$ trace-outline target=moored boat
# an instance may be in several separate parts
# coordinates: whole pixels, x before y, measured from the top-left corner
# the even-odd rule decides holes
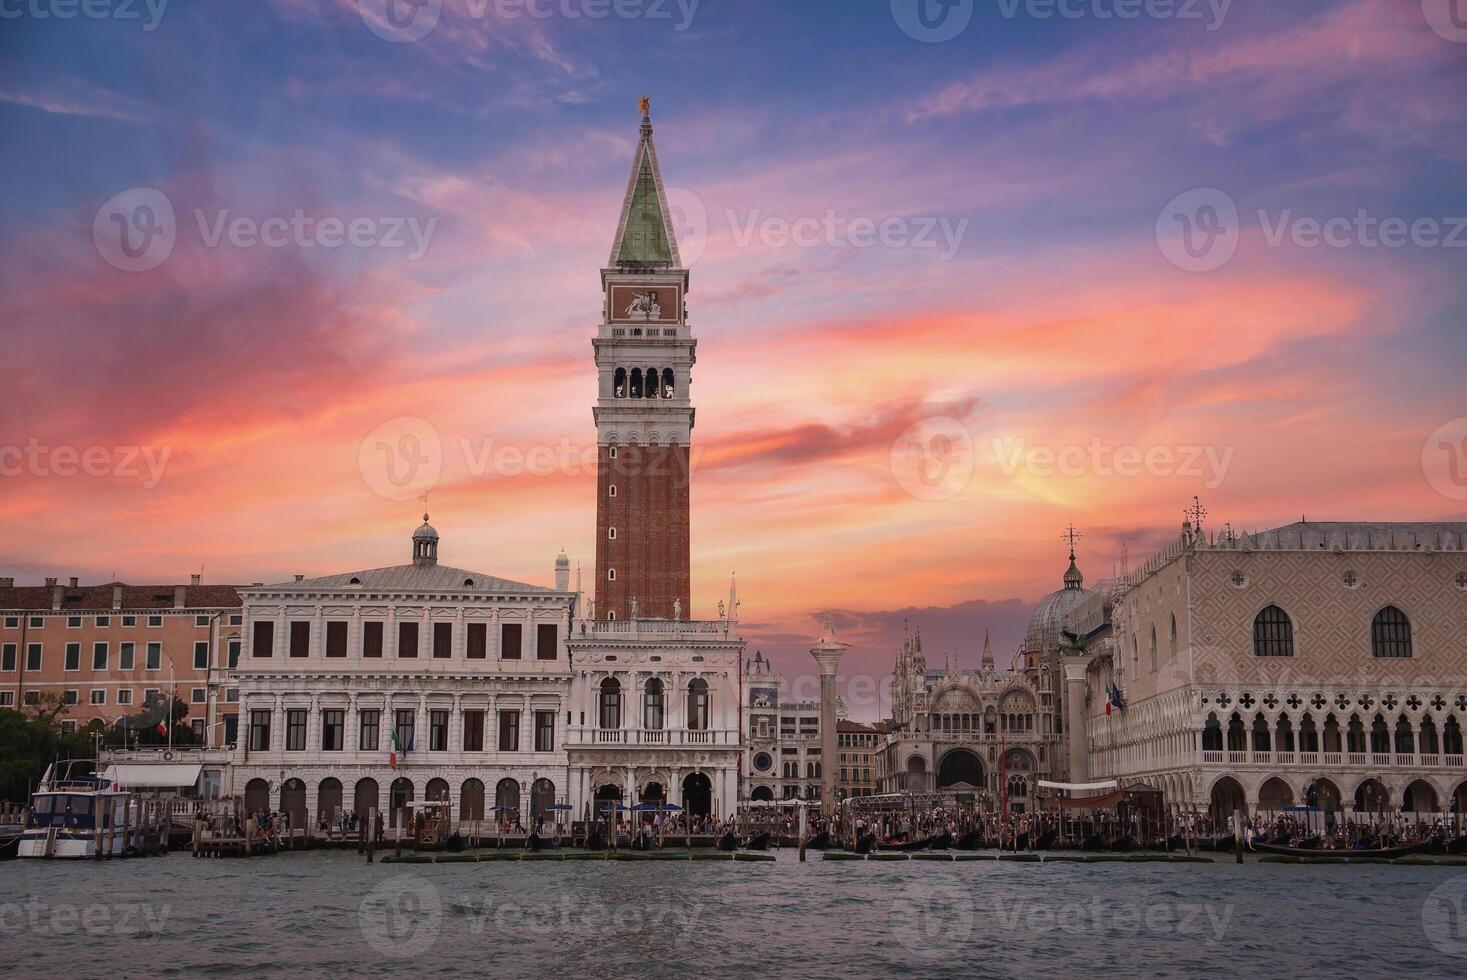
[[[1394,858],[1408,855],[1420,851],[1425,846],[1425,842],[1417,842],[1391,847],[1379,847],[1358,849],[1306,847],[1275,844],[1263,841],[1251,841],[1250,846],[1254,851],[1273,854],[1307,857],[1346,858]]]
[[[876,845],[876,835],[872,832],[858,837],[855,846],[855,853],[862,854],[867,854],[871,852]]]
[[[136,807],[129,804],[130,794],[114,789],[110,781],[95,776],[91,761],[57,761],[49,766],[36,792],[32,794],[28,816],[17,842],[17,858],[87,859],[96,857],[99,845],[103,856],[123,856],[135,847],[142,834]]]
[[[951,833],[943,832],[929,839],[928,850],[943,850],[948,848],[953,844],[953,839]]]
[[[743,846],[746,850],[755,851],[763,851],[769,848],[771,836],[770,832],[762,832],[752,836],[745,841]]]
[[[717,845],[717,849],[721,851],[734,851],[738,849],[738,837],[731,831],[727,831],[718,840]]]
[[[980,832],[975,829],[965,833],[954,842],[953,847],[958,850],[970,851],[979,849],[981,842]]]
[[[807,838],[804,845],[807,849],[814,850],[826,850],[830,845],[830,834],[824,830]]]

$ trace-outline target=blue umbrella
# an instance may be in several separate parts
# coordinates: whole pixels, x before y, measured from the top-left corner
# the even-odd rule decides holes
[[[662,806],[661,809],[668,812],[680,812],[684,809],[677,804],[667,803]]]
[[[514,805],[501,805],[497,804],[490,809],[496,811],[518,811],[519,807]]]
[[[569,811],[574,808],[568,803],[553,803],[544,808],[550,810],[556,810]]]

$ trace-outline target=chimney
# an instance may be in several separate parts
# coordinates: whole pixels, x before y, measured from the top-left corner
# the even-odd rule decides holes
[[[69,578],[69,587],[74,589],[78,587],[78,577],[73,576]]]
[[[122,607],[123,591],[123,586],[119,583],[114,583],[112,590],[112,606],[113,610],[120,610]]]
[[[49,577],[45,579],[45,586],[49,588],[54,588],[57,584],[57,578],[53,577]]]
[[[304,574],[295,574],[294,579],[295,582],[302,582],[304,578]]]
[[[201,583],[201,574],[191,574],[191,586],[199,586]]]
[[[14,584],[14,580],[13,577],[0,577],[0,588],[12,588]]]
[[[181,585],[177,585],[174,591],[174,608],[184,608],[187,606],[186,595],[186,587]]]
[[[47,581],[52,590],[52,610],[59,610],[62,608],[63,596],[63,588],[56,584],[56,578],[48,578]]]

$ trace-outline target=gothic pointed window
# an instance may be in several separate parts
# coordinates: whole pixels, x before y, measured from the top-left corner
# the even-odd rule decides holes
[[[1254,655],[1260,657],[1294,657],[1294,648],[1291,618],[1277,605],[1269,605],[1255,616],[1253,635],[1254,639]]]
[[[1373,656],[1377,658],[1410,658],[1412,654],[1411,625],[1407,615],[1395,606],[1387,606],[1376,614],[1372,623],[1371,634]]]

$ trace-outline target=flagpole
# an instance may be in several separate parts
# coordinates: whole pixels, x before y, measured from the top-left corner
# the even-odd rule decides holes
[[[173,707],[173,701],[176,696],[176,685],[174,677],[174,669],[172,657],[170,656],[169,661],[170,695],[166,712],[167,725],[168,749],[171,754],[173,731],[172,719]]]

